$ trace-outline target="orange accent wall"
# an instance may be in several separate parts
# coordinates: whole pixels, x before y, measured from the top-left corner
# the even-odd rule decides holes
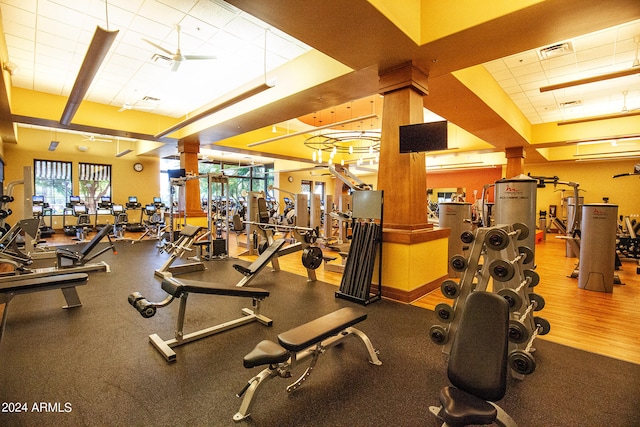
[[[483,186],[487,184],[493,184],[498,180],[502,179],[502,167],[497,167],[493,168],[469,170],[461,170],[437,172],[427,171],[427,188],[446,188],[457,187],[464,188],[466,192],[466,201],[473,203],[473,191],[477,189],[477,196],[479,200],[482,193]],[[493,191],[490,189],[488,200],[493,201]]]

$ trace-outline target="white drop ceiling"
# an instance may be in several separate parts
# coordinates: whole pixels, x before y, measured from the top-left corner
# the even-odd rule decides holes
[[[486,68],[532,124],[546,123],[622,112],[624,108],[631,110],[640,108],[640,74],[541,93],[539,89],[546,86],[633,68],[634,61],[638,61],[638,50],[640,46],[640,21],[634,21],[623,25],[589,34],[569,40],[559,40],[557,44],[567,43],[572,49],[544,59],[540,57],[539,52],[545,46],[484,64]]]
[[[107,0],[33,0],[1,0],[0,5],[10,61],[19,67],[11,80],[14,86],[64,96],[69,95],[96,27],[119,31],[116,39],[89,90],[85,100],[122,107],[122,115],[131,108],[173,117],[181,117],[266,73],[308,51],[309,47],[255,18],[220,0]],[[171,63],[163,59],[154,60],[154,54],[167,55],[142,39],[147,39],[173,53],[177,48],[178,36],[176,25],[180,26],[180,47],[183,55],[213,55],[215,60],[194,60],[183,62],[176,72],[171,72]]]

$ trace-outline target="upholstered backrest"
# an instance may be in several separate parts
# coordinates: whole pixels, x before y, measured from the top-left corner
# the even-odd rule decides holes
[[[490,401],[496,401],[502,399],[506,391],[509,311],[507,301],[496,293],[476,291],[471,293],[466,300],[450,352],[448,368],[448,378],[454,386],[469,393]]]

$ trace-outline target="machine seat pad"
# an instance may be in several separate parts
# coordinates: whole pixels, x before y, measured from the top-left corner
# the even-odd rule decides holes
[[[74,273],[70,274],[56,275],[44,277],[28,278],[28,274],[23,275],[27,278],[0,283],[0,293],[7,293],[19,291],[32,291],[45,290],[49,288],[58,288],[67,287],[65,285],[69,285],[68,287],[84,284],[88,281],[88,274],[84,273]]]
[[[263,340],[257,344],[251,352],[244,356],[243,361],[243,366],[246,368],[252,368],[258,366],[269,364],[275,364],[284,362],[289,359],[290,353],[285,349],[273,341],[267,340]]]
[[[180,232],[180,236],[190,237],[194,237],[195,236],[201,231],[203,227],[200,226],[196,226],[187,224],[184,227]]]
[[[439,400],[443,408],[438,415],[447,423],[452,426],[463,425],[485,425],[492,424],[497,416],[497,410],[493,405],[482,399],[454,387],[444,387],[439,394]]]
[[[281,346],[290,351],[297,352],[305,349],[327,338],[338,334],[343,330],[364,320],[367,318],[367,313],[361,310],[350,307],[345,307],[278,335],[278,339]]]
[[[234,264],[233,267],[238,271],[246,276],[249,276],[255,274],[274,257],[283,245],[284,245],[285,241],[284,239],[277,239],[260,255],[249,267],[245,267],[238,264]]]
[[[269,296],[270,292],[261,288],[247,287],[239,287],[232,285],[212,283],[201,281],[170,278],[163,280],[161,286],[164,291],[177,298],[185,292],[192,293],[216,295],[256,298],[264,298]]]

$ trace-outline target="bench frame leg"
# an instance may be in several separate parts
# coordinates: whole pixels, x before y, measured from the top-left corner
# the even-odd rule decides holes
[[[299,378],[293,383],[286,388],[287,392],[292,392],[301,386],[310,375],[315,367],[318,357],[328,349],[338,345],[351,336],[357,337],[364,345],[368,353],[369,363],[376,365],[383,365],[379,359],[377,353],[368,337],[364,332],[352,327],[348,327],[340,332],[340,333],[299,352],[292,352],[290,358],[285,362],[275,365],[271,365],[252,378],[248,382],[248,386],[243,393],[241,392],[237,397],[243,397],[243,400],[238,411],[233,417],[233,421],[240,421],[250,416],[250,411],[253,405],[255,396],[259,388],[267,381],[275,377],[290,378],[292,370],[301,362],[311,357],[312,359],[311,363]]]
[[[158,334],[153,334],[149,336],[150,343],[165,357],[168,363],[176,361],[176,354],[172,348],[216,334],[256,321],[267,326],[272,326],[273,320],[261,314],[260,313],[260,307],[261,299],[253,298],[253,309],[245,308],[242,309],[242,317],[191,333],[184,334],[184,323],[186,315],[186,309],[188,297],[188,293],[184,292],[180,297],[180,305],[175,333],[175,338],[166,341],[160,338]]]

